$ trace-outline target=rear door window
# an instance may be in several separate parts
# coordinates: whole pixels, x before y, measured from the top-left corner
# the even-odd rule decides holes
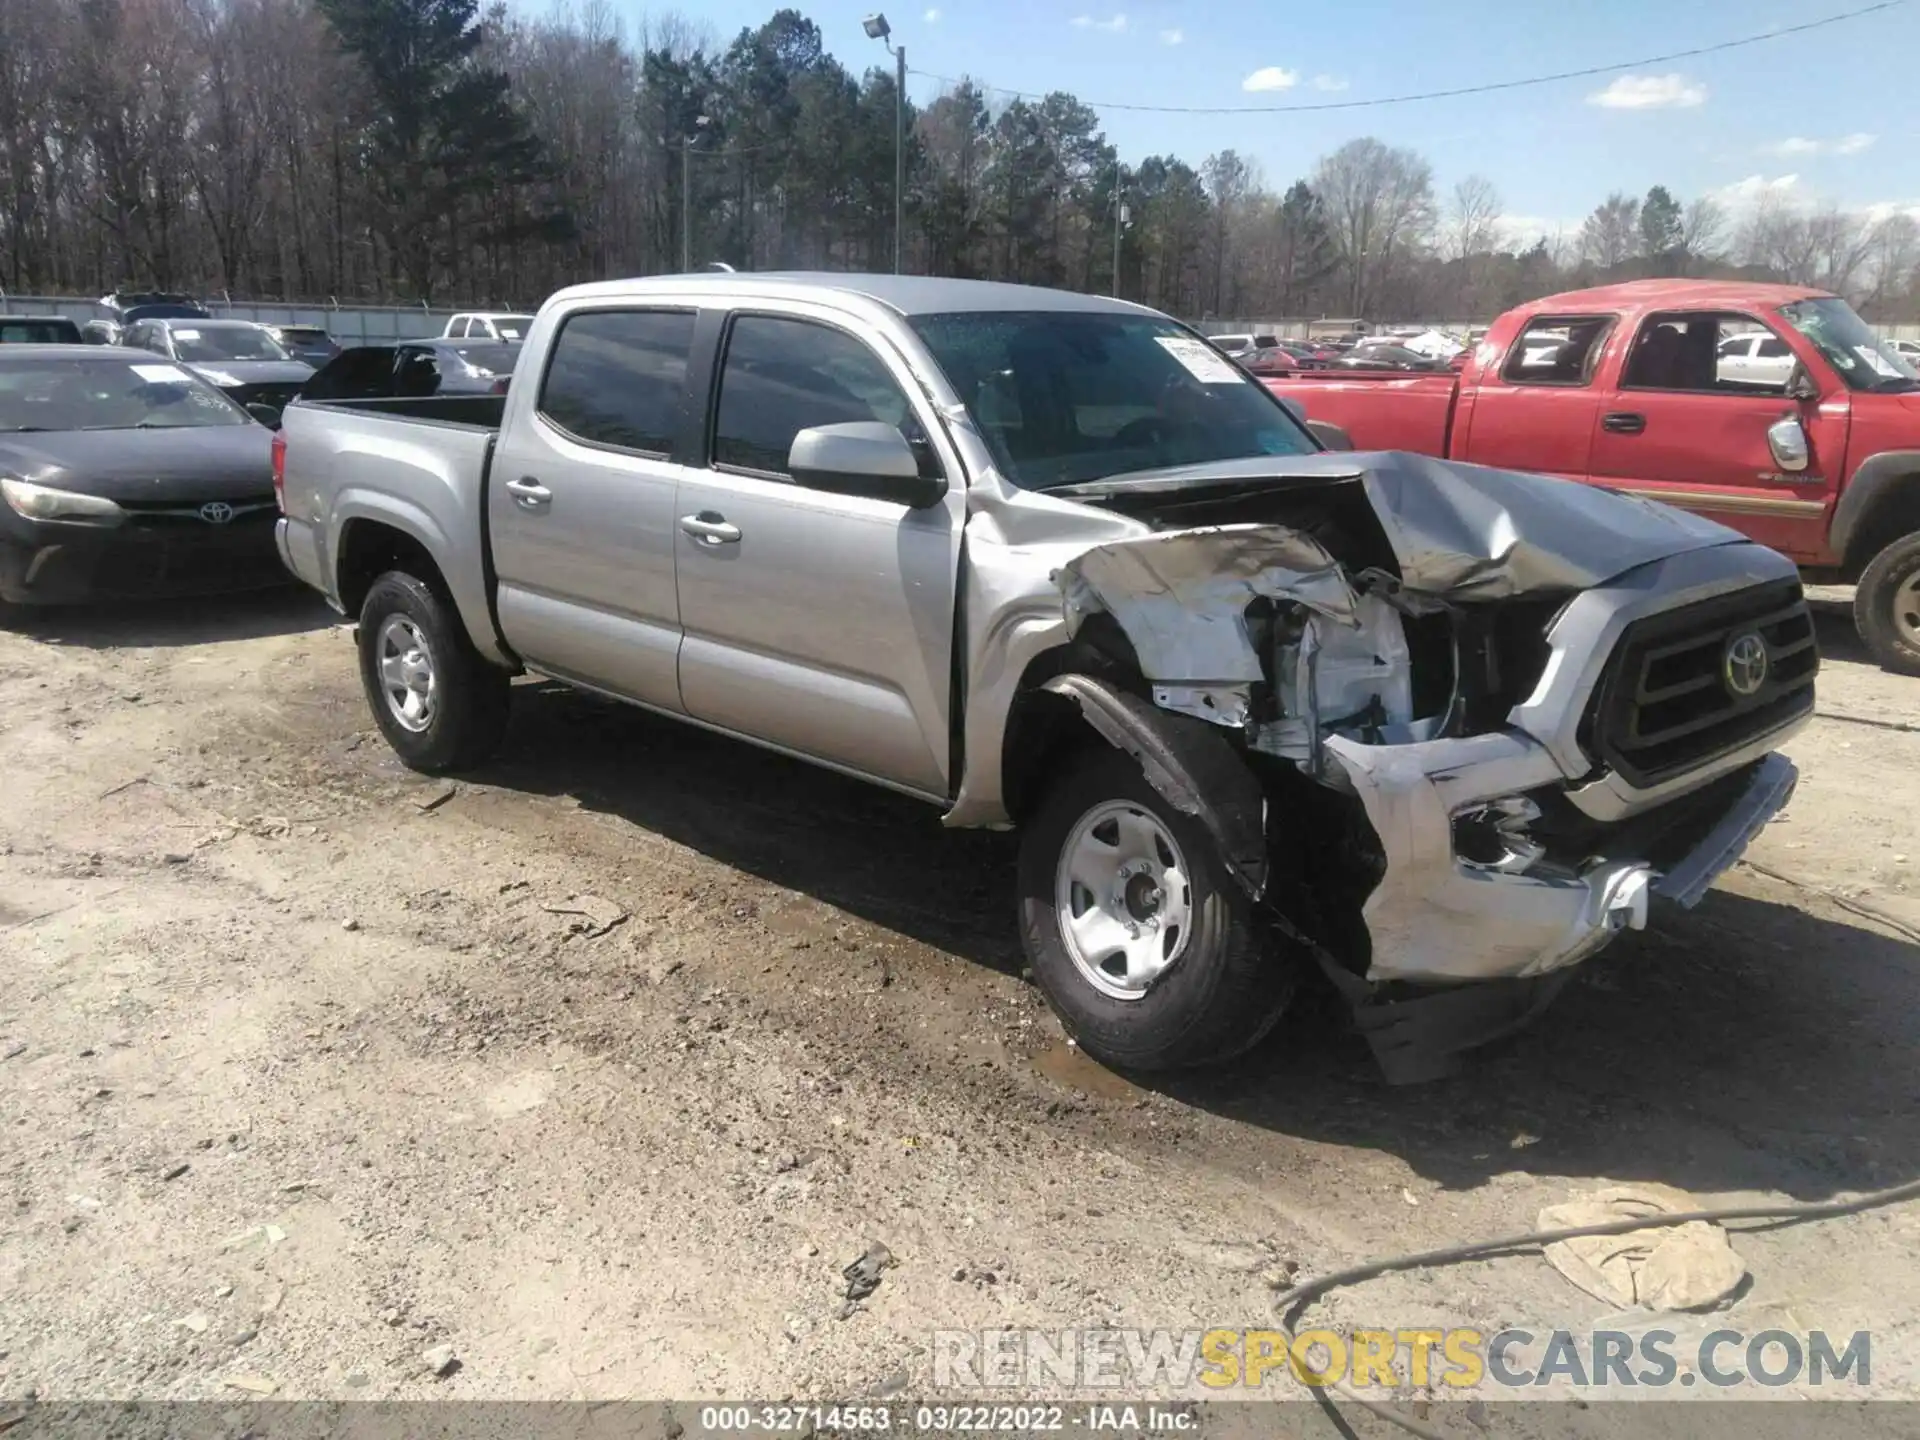
[[[1622,388],[1755,395],[1783,395],[1795,362],[1791,349],[1754,317],[1736,312],[1700,312],[1657,313],[1646,318],[1634,340],[1621,380]]]
[[[588,443],[662,456],[670,453],[682,427],[687,370],[696,319],[692,311],[624,310],[576,313],[565,320],[557,336],[538,402],[539,413],[570,436]]]
[[[1611,316],[1580,316],[1572,317],[1539,317],[1530,322],[1511,350],[1501,375],[1509,384],[1532,385],[1584,386],[1590,383],[1603,341],[1614,323]]]

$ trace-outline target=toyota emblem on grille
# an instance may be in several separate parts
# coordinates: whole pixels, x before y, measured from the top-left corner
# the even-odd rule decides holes
[[[234,518],[234,507],[226,502],[214,501],[201,505],[198,512],[204,522],[215,525],[225,525]]]
[[[1738,698],[1748,698],[1758,693],[1768,678],[1770,661],[1766,644],[1757,632],[1745,632],[1733,638],[1727,645],[1723,660],[1723,681],[1728,692]]]

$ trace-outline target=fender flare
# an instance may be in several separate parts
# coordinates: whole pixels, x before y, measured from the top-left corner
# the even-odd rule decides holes
[[[1871,532],[1867,525],[1882,504],[1889,503],[1904,485],[1910,484],[1920,491],[1920,450],[1895,450],[1876,453],[1857,466],[1845,486],[1834,509],[1829,538],[1831,550],[1849,565],[1857,558],[1864,564],[1871,556],[1854,557],[1851,552],[1856,539]]]
[[[1268,878],[1265,795],[1256,775],[1229,744],[1221,728],[1198,719],[1168,713],[1107,682],[1082,674],[1070,672],[1045,681],[1040,690],[1075,703],[1088,726],[1115,748],[1137,759],[1150,786],[1176,809],[1198,820],[1216,843],[1231,875],[1255,901],[1263,896]]]

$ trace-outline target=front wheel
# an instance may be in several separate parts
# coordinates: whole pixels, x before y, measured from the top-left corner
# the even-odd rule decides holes
[[[1873,658],[1892,673],[1920,676],[1920,534],[1911,534],[1894,541],[1870,561],[1857,584],[1854,606],[1856,625]]]
[[[1036,980],[1065,1027],[1090,1056],[1113,1067],[1148,1072],[1227,1060],[1256,1044],[1277,1022],[1293,990],[1295,969],[1272,949],[1254,903],[1229,874],[1213,839],[1197,820],[1171,807],[1146,781],[1137,764],[1119,752],[1103,748],[1087,752],[1052,788],[1024,827],[1018,864],[1023,945]]]
[[[362,606],[358,630],[361,676],[370,708],[386,740],[407,767],[430,775],[471,768],[490,756],[503,738],[509,713],[511,677],[486,662],[473,647],[451,602],[418,577],[390,571],[375,580]]]

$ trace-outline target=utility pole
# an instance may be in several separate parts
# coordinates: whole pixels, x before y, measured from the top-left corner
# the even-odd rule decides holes
[[[895,204],[893,247],[893,270],[895,274],[901,273],[904,223],[905,130],[907,57],[904,45],[896,47],[891,40],[891,27],[883,13],[875,13],[864,17],[863,28],[867,38],[881,41],[896,60]]]
[[[895,275],[900,274],[902,269],[903,217],[904,209],[904,171],[905,89],[907,66],[906,46],[902,45],[896,49],[897,72],[896,79],[896,145],[893,268]]]
[[[691,188],[691,148],[700,131],[710,123],[709,116],[696,115],[694,132],[683,137],[682,152],[682,206],[681,273],[691,273],[693,198]]]
[[[1112,293],[1115,298],[1121,297],[1121,266],[1123,230],[1130,218],[1128,207],[1124,200],[1124,171],[1117,161],[1113,202],[1115,219],[1113,241],[1113,284]]]

